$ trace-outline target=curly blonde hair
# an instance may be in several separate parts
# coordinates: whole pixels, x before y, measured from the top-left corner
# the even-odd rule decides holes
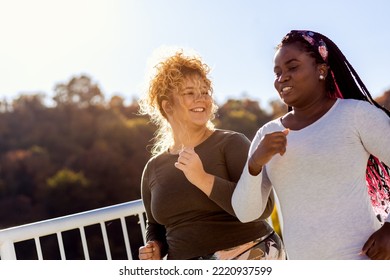
[[[167,151],[173,143],[173,137],[172,130],[162,106],[163,99],[173,104],[174,102],[174,95],[179,94],[182,89],[185,78],[194,75],[199,75],[206,85],[211,95],[213,91],[211,80],[208,77],[210,70],[209,66],[203,62],[199,56],[195,55],[185,55],[181,50],[154,66],[156,73],[151,79],[149,83],[149,87],[146,96],[139,100],[140,109],[140,113],[144,115],[149,115],[151,122],[157,126],[154,139],[154,144],[151,152],[154,155]],[[215,127],[212,121],[218,108],[213,99],[210,118],[206,126],[211,129]]]

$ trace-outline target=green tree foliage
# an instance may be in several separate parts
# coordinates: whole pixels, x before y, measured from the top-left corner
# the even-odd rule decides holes
[[[64,215],[79,212],[84,210],[84,204],[87,203],[90,198],[88,188],[90,183],[88,179],[84,176],[83,172],[75,172],[66,168],[65,168],[58,171],[51,177],[47,179],[47,186],[44,192],[42,203],[44,203],[47,210],[49,212],[54,216]]]
[[[22,95],[13,101],[11,108],[0,112],[0,228],[36,221],[110,205],[140,198],[140,179],[143,168],[150,155],[146,147],[153,135],[155,129],[146,118],[137,115],[138,107],[137,103],[126,106],[118,96],[120,102],[105,104],[103,96],[89,77],[84,76],[71,79],[68,84],[58,85],[57,90],[61,89],[61,94],[57,94],[55,107],[44,106],[43,94]],[[71,181],[72,174],[63,170],[71,170],[76,174],[83,174],[88,183],[86,188],[82,180]],[[58,186],[56,188],[50,187],[54,180]],[[60,177],[66,183],[60,184]]]
[[[229,100],[222,106],[219,109],[216,121],[216,125],[221,128],[227,129],[240,132],[246,135],[249,139],[253,139],[256,132],[260,126],[272,119],[272,116],[267,114],[264,110],[261,109],[258,102],[247,99],[241,100]]]

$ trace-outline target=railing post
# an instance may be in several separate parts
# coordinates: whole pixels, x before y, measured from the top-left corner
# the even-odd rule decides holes
[[[0,256],[2,260],[16,260],[16,255],[15,250],[14,243],[10,241],[6,241],[0,244]]]

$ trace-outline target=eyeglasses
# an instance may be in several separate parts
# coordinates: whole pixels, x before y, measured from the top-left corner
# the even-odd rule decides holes
[[[204,98],[206,100],[208,100],[212,98],[212,93],[210,91],[200,92],[202,93],[197,93],[190,91],[188,92],[187,92],[180,94],[184,99],[192,101],[195,101],[199,99]]]

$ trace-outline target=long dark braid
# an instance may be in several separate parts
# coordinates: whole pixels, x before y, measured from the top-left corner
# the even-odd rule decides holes
[[[344,99],[353,99],[364,100],[369,102],[384,111],[390,118],[390,111],[383,107],[378,104],[372,97],[370,93],[358,74],[350,63],[335,43],[328,38],[318,33],[322,38],[328,47],[329,52],[328,65],[333,72],[335,77],[336,81],[334,81],[338,86],[342,94]]]
[[[278,48],[288,44],[300,42],[303,49],[313,57],[318,64],[326,63],[329,68],[330,73],[326,78],[326,89],[330,96],[339,98],[363,100],[369,102],[385,112],[390,118],[390,111],[384,107],[379,105],[372,97],[367,88],[355,70],[335,43],[327,37],[319,33],[311,31],[301,31],[293,30],[284,37],[282,41],[277,47]],[[368,161],[366,176],[368,191],[371,197],[374,208],[377,211],[379,220],[390,213],[390,168],[380,161],[375,157],[371,155]]]

